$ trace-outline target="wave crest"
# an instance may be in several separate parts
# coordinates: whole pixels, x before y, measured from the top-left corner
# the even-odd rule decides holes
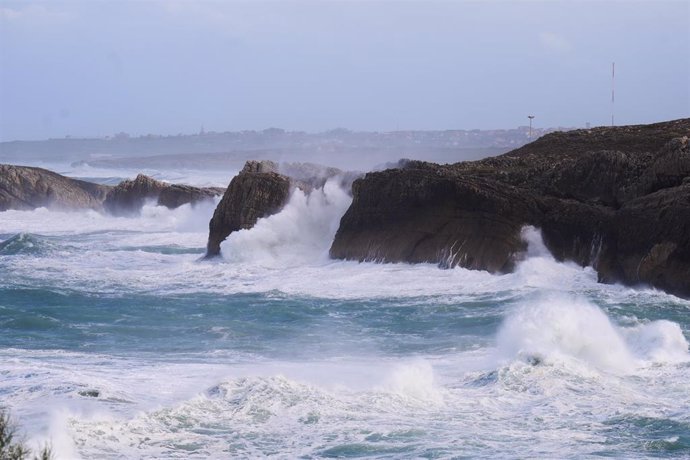
[[[500,357],[509,359],[522,358],[533,363],[576,360],[603,370],[628,373],[640,367],[659,362],[680,362],[690,360],[688,345],[679,325],[670,321],[654,321],[633,327],[625,327],[614,325],[602,309],[586,300],[562,295],[550,295],[520,306],[507,316],[496,337]]]

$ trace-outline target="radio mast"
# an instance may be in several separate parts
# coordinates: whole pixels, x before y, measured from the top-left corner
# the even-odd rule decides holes
[[[528,115],[529,123],[529,138],[531,141],[532,137],[532,120],[536,117],[533,115]]]
[[[615,62],[612,62],[612,71],[611,92],[611,126],[615,125],[614,121],[615,105]]]

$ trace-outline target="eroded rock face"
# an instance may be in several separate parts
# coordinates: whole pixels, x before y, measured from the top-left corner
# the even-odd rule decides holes
[[[0,212],[11,209],[28,210],[43,207],[65,210],[80,209],[101,209],[103,200],[110,189],[110,187],[68,178],[42,168],[7,165],[0,165]]]
[[[223,195],[226,189],[218,187],[209,187],[201,188],[185,185],[173,184],[168,187],[163,189],[158,196],[157,204],[172,209],[190,203],[195,204],[201,201],[208,200],[213,200],[215,197]]]
[[[491,179],[479,177],[456,177],[444,173],[431,164],[411,161],[402,169],[372,173],[353,183],[353,203],[343,217],[330,253],[335,258],[375,261],[400,262],[434,262],[449,267],[460,265],[468,268],[502,272],[510,271],[515,261],[514,255],[525,248],[520,236],[521,218],[537,213],[536,202],[533,197],[520,195],[514,187],[502,185]]]
[[[684,296],[690,296],[690,159],[688,152],[690,118],[666,123],[554,133],[504,155],[474,162],[440,165],[411,161],[405,162],[395,169],[370,173],[353,183],[353,203],[343,217],[330,252],[334,258],[396,262],[427,262],[499,272],[510,271],[526,245],[520,238],[520,229],[526,224],[541,228],[545,244],[558,260],[571,260],[583,265],[594,265],[603,281],[618,281],[630,284],[647,283]]]
[[[138,214],[141,209],[147,200],[152,200],[157,199],[160,194],[168,185],[143,174],[139,174],[135,179],[123,181],[112,189],[108,194],[103,204],[106,211],[114,215],[127,215]]]
[[[309,163],[286,163],[280,164],[270,161],[248,161],[241,172],[232,179],[209,224],[209,238],[207,246],[207,257],[213,257],[220,254],[220,245],[232,232],[253,227],[259,219],[279,212],[288,201],[293,190],[300,189],[306,194],[323,187],[329,179],[336,178],[344,189],[349,190],[354,180],[362,174],[355,172],[344,172],[338,169]]]
[[[207,245],[207,257],[212,257],[220,254],[220,244],[232,232],[253,227],[259,219],[275,213],[281,209],[288,200],[291,186],[289,177],[277,173],[277,165],[272,162],[249,161],[239,174],[233,178],[219,203],[209,224],[209,239]]]
[[[660,190],[627,202],[614,216],[610,225],[610,231],[606,236],[597,268],[600,280],[606,282],[622,281],[627,284],[644,283],[686,297],[690,297],[690,180],[680,185]]]
[[[103,204],[105,210],[114,215],[137,215],[146,202],[156,200],[157,204],[173,209],[187,203],[195,203],[207,199],[211,199],[223,193],[224,189],[218,188],[201,188],[177,184],[170,184],[156,180],[140,173],[134,180],[125,180],[112,189],[107,195]]]

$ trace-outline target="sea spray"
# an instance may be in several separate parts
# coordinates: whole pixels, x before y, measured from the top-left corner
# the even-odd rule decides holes
[[[630,371],[635,367],[634,359],[620,334],[603,311],[596,306],[583,300],[562,295],[548,295],[519,306],[509,314],[500,329],[497,338],[498,350],[504,357],[510,359],[522,357],[536,363],[543,361],[551,362],[555,360],[573,358],[584,361],[598,367],[625,372]]]
[[[678,324],[663,320],[632,327],[623,327],[615,325],[601,308],[587,300],[562,294],[541,295],[520,305],[508,314],[497,334],[497,345],[500,355],[506,359],[522,358],[534,363],[560,361],[574,359],[605,371],[629,373],[642,366],[660,362],[688,361],[688,344]]]
[[[435,265],[379,264],[328,260],[324,254],[350,197],[326,190],[311,201],[298,195],[280,226],[266,218],[268,232],[244,232],[243,242],[258,249],[231,261],[200,262],[208,235],[207,225],[214,205],[168,209],[147,205],[138,217],[114,218],[91,211],[68,213],[44,210],[4,212],[0,221],[0,240],[28,231],[38,239],[39,248],[50,242],[50,251],[0,255],[0,400],[15,413],[30,440],[52,440],[58,458],[226,458],[351,456],[389,458],[509,458],[666,457],[689,456],[688,340],[690,302],[656,291],[598,284],[592,269],[557,262],[546,252],[537,229],[527,230],[528,250],[513,274],[496,275],[463,269],[439,270]],[[276,236],[284,224],[290,238]],[[60,326],[42,327],[43,317]],[[259,240],[273,247],[262,252]]]
[[[237,262],[251,262],[257,265],[272,267],[280,267],[302,263],[327,260],[329,248],[341,217],[351,203],[351,197],[341,188],[337,179],[328,179],[323,188],[317,189],[308,194],[299,189],[295,189],[289,201],[279,213],[259,220],[253,228],[232,233],[222,245],[222,252],[226,260]]]

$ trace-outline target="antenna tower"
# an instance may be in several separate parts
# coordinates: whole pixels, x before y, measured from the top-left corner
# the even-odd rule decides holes
[[[611,93],[611,126],[615,126],[614,120],[615,106],[615,62],[612,62],[612,70]]]

